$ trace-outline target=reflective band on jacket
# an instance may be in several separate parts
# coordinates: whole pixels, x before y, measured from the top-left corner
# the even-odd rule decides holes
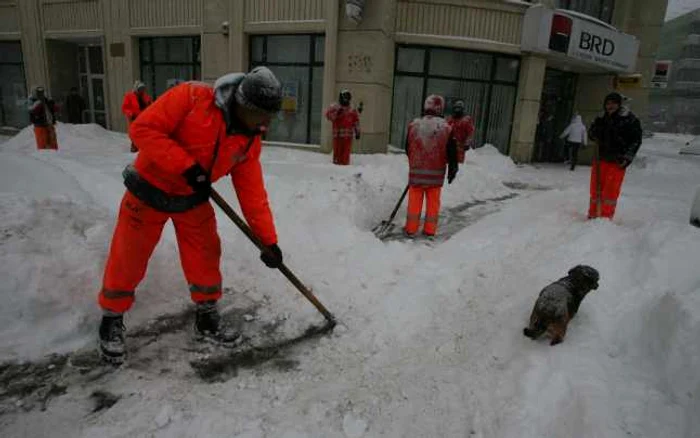
[[[416,185],[439,186],[443,186],[446,171],[444,167],[441,169],[429,169],[411,168],[409,171],[409,185]]]
[[[105,298],[110,299],[131,298],[135,296],[134,291],[118,290],[107,289],[103,289],[102,294]]]
[[[219,293],[221,289],[221,285],[207,286],[198,285],[194,284],[190,284],[189,288],[191,293],[211,294],[215,294]]]
[[[333,130],[333,136],[336,138],[352,138],[354,134],[354,129],[348,128],[339,128]]]

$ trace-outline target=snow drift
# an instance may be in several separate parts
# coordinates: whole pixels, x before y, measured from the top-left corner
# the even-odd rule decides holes
[[[589,174],[584,166],[574,173],[555,165],[517,166],[490,146],[469,152],[457,180],[443,191],[443,210],[470,212],[475,201],[518,195],[463,223],[466,227],[439,245],[427,246],[420,242],[380,242],[368,231],[389,214],[407,179],[405,156],[353,156],[353,166],[334,167],[326,155],[267,147],[262,154],[266,181],[286,261],[344,323],[332,336],[293,351],[296,368],[248,370],[223,383],[211,385],[159,371],[173,364],[155,362],[100,378],[87,388],[71,388],[43,411],[18,412],[4,416],[0,429],[3,436],[110,436],[427,437],[694,436],[700,424],[697,413],[700,408],[700,281],[696,272],[700,251],[700,234],[688,224],[688,208],[700,175],[700,159],[677,154],[684,142],[680,137],[667,136],[645,141],[639,159],[628,173],[615,222],[585,221]],[[4,281],[0,287],[0,358],[35,359],[50,352],[70,350],[93,342],[99,313],[94,302],[122,188],[120,171],[130,160],[127,137],[92,126],[59,125],[59,153],[35,152],[30,129],[0,145],[0,222],[0,267]],[[264,303],[260,318],[287,316],[294,330],[320,318],[312,307],[258,260],[256,251],[223,215],[218,217],[223,246],[224,305],[234,305],[244,299]],[[585,299],[562,345],[554,347],[522,337],[522,331],[539,290],[578,263],[590,264],[601,272],[600,289]],[[161,314],[178,312],[189,305],[172,230],[167,228],[126,325],[135,328]],[[88,393],[98,387],[122,395],[110,409],[89,415]],[[235,205],[229,181],[221,180],[216,188]]]

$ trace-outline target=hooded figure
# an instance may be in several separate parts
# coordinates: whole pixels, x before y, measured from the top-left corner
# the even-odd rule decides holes
[[[600,216],[610,219],[614,216],[626,170],[633,160],[641,145],[642,139],[642,129],[641,124],[637,117],[622,104],[624,98],[618,93],[614,92],[606,96],[604,103],[604,114],[596,118],[589,130],[589,137],[598,143],[598,163],[593,163],[591,177],[589,218],[596,218]]]
[[[37,145],[37,149],[45,149],[58,150],[55,127],[58,107],[54,101],[46,96],[45,89],[39,86],[32,89],[32,94],[29,100],[29,111],[30,121],[34,126],[35,137]]]
[[[419,228],[424,198],[426,198],[426,210],[423,234],[430,237],[435,235],[437,231],[441,191],[447,173],[448,183],[452,182],[457,172],[457,158],[456,143],[450,126],[442,117],[444,110],[444,97],[436,95],[431,95],[426,98],[424,105],[423,117],[412,121],[408,127],[406,148],[409,164],[409,196],[407,218],[404,232],[409,236],[415,235]]]
[[[211,183],[229,174],[244,216],[251,229],[266,247],[260,258],[269,268],[278,268],[283,261],[264,183],[260,160],[261,148],[261,133],[281,106],[281,86],[275,76],[266,67],[257,67],[247,74],[229,74],[216,81],[214,87],[200,82],[188,82],[170,89],[132,123],[129,134],[140,150],[133,164],[127,166],[123,173],[127,190],[122,201],[106,265],[102,289],[99,294],[99,303],[104,312],[99,331],[101,354],[107,361],[122,362],[125,352],[123,314],[133,305],[136,289],[145,274],[149,259],[158,242],[165,223],[173,220],[182,265],[192,299],[196,305],[195,332],[198,338],[230,346],[239,335],[222,327],[216,304],[222,295],[222,278],[219,266],[221,250],[214,212],[209,200]]]
[[[352,96],[349,90],[342,90],[339,95],[339,102],[333,104],[326,110],[325,115],[328,120],[332,122],[333,128],[333,163],[340,165],[347,165],[350,163],[353,135],[357,141],[360,137],[359,112],[350,107]]]
[[[561,139],[565,139],[567,143],[567,149],[569,152],[570,170],[573,171],[577,163],[579,150],[582,145],[587,147],[587,130],[580,115],[575,115],[570,123],[560,136]]]
[[[126,93],[124,96],[122,107],[122,111],[127,120],[127,131],[129,127],[136,119],[153,101],[146,91],[146,86],[142,81],[138,80],[134,83],[132,90]],[[131,148],[131,152],[135,152],[138,150],[134,142],[132,140]]]
[[[463,100],[457,100],[453,105],[453,110],[452,115],[447,118],[447,122],[452,128],[452,133],[455,139],[457,147],[457,159],[459,163],[464,163],[467,149],[469,149],[475,129],[472,117],[468,115],[465,115],[465,104]]]

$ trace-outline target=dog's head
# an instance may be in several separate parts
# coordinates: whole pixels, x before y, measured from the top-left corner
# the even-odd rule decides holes
[[[597,270],[587,265],[578,265],[568,271],[568,276],[577,287],[578,288],[585,293],[589,292],[589,291],[598,289],[599,283],[599,274]]]

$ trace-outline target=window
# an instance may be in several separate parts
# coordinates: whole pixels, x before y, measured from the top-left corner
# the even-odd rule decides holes
[[[200,37],[151,37],[139,39],[139,48],[141,79],[146,85],[149,93],[155,98],[166,91],[172,84],[175,79],[184,80],[199,80],[201,76],[200,45]]]
[[[27,109],[27,100],[28,94],[26,88],[22,57],[21,42],[0,42],[0,78],[3,78],[0,82],[0,126],[10,126],[20,128],[25,126],[29,123],[29,119]]]
[[[425,98],[432,93],[442,95],[446,101],[446,114],[450,113],[453,102],[459,99],[465,100],[465,112],[474,118],[476,128],[475,145],[479,146],[487,143],[494,144],[504,155],[508,151],[520,64],[519,58],[478,52],[419,46],[397,46],[391,128],[391,143],[397,147],[403,147],[408,123],[413,119],[420,116]]]
[[[614,0],[557,0],[556,4],[558,8],[580,12],[608,23],[612,22],[613,11],[614,7]]]
[[[558,8],[580,12],[608,23],[612,22],[615,0],[556,0],[554,5]],[[531,3],[535,2],[531,0],[525,0]]]
[[[283,90],[282,109],[271,124],[265,137],[267,140],[319,144],[321,131],[323,76],[325,37],[321,35],[263,35],[250,37],[250,50],[251,68],[263,65],[269,67],[281,82]]]

